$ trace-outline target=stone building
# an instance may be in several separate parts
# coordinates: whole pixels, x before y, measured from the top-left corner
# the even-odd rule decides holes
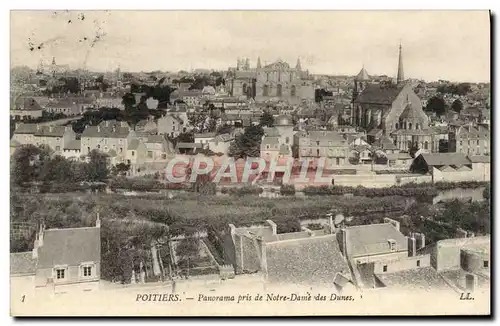
[[[243,65],[240,60],[236,69],[231,69],[228,73],[227,83],[228,91],[232,96],[241,96],[255,99],[255,101],[279,100],[291,103],[299,103],[303,100],[314,100],[314,90],[313,81],[308,71],[302,69],[299,58],[294,69],[287,63],[281,60],[275,62],[268,65],[262,66],[259,57],[256,68],[250,68],[248,58]]]

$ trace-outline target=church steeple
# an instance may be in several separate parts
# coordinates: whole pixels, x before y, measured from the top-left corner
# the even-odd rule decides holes
[[[297,60],[296,68],[297,70],[301,70],[301,66],[300,59],[299,57]]]
[[[398,66],[397,79],[397,83],[399,84],[401,83],[405,80],[404,75],[403,65],[402,46],[400,42],[399,49],[399,57]]]
[[[257,69],[260,69],[261,68],[261,64],[260,55],[257,60]]]

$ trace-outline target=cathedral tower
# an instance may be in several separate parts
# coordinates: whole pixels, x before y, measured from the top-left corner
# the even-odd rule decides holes
[[[400,84],[405,80],[404,77],[403,63],[402,50],[402,46],[400,42],[399,51],[399,57],[398,66],[397,79],[397,83]]]
[[[296,69],[300,71],[301,69],[301,67],[300,58],[297,59]]]
[[[260,55],[257,60],[257,69],[263,68],[261,66],[261,64]]]

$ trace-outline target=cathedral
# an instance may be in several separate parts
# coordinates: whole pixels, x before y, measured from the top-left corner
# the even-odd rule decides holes
[[[351,123],[366,130],[369,136],[385,135],[391,137],[395,145],[402,151],[408,151],[412,148],[418,148],[425,152],[437,151],[438,143],[434,139],[432,129],[429,128],[429,119],[423,110],[420,99],[409,84],[405,83],[403,64],[402,46],[400,44],[398,66],[396,82],[386,82],[375,84],[364,67],[360,71],[354,80],[353,100],[351,110]]]
[[[314,101],[314,92],[313,79],[307,70],[302,70],[299,58],[294,69],[286,62],[279,60],[271,64],[262,66],[260,59],[258,57],[256,68],[250,68],[249,59],[243,60],[238,59],[237,67],[229,70],[226,84],[228,93],[234,96],[245,96],[259,102],[270,100],[278,100],[285,101],[291,104],[298,104],[305,100]]]

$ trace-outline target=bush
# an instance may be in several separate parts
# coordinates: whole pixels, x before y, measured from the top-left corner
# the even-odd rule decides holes
[[[253,195],[257,195],[262,194],[263,190],[262,188],[257,186],[247,185],[248,186],[238,187],[225,187],[221,188],[221,193],[226,194],[234,195],[236,196]]]
[[[280,194],[283,195],[295,195],[295,186],[293,185],[285,185],[285,184],[280,187]]]

